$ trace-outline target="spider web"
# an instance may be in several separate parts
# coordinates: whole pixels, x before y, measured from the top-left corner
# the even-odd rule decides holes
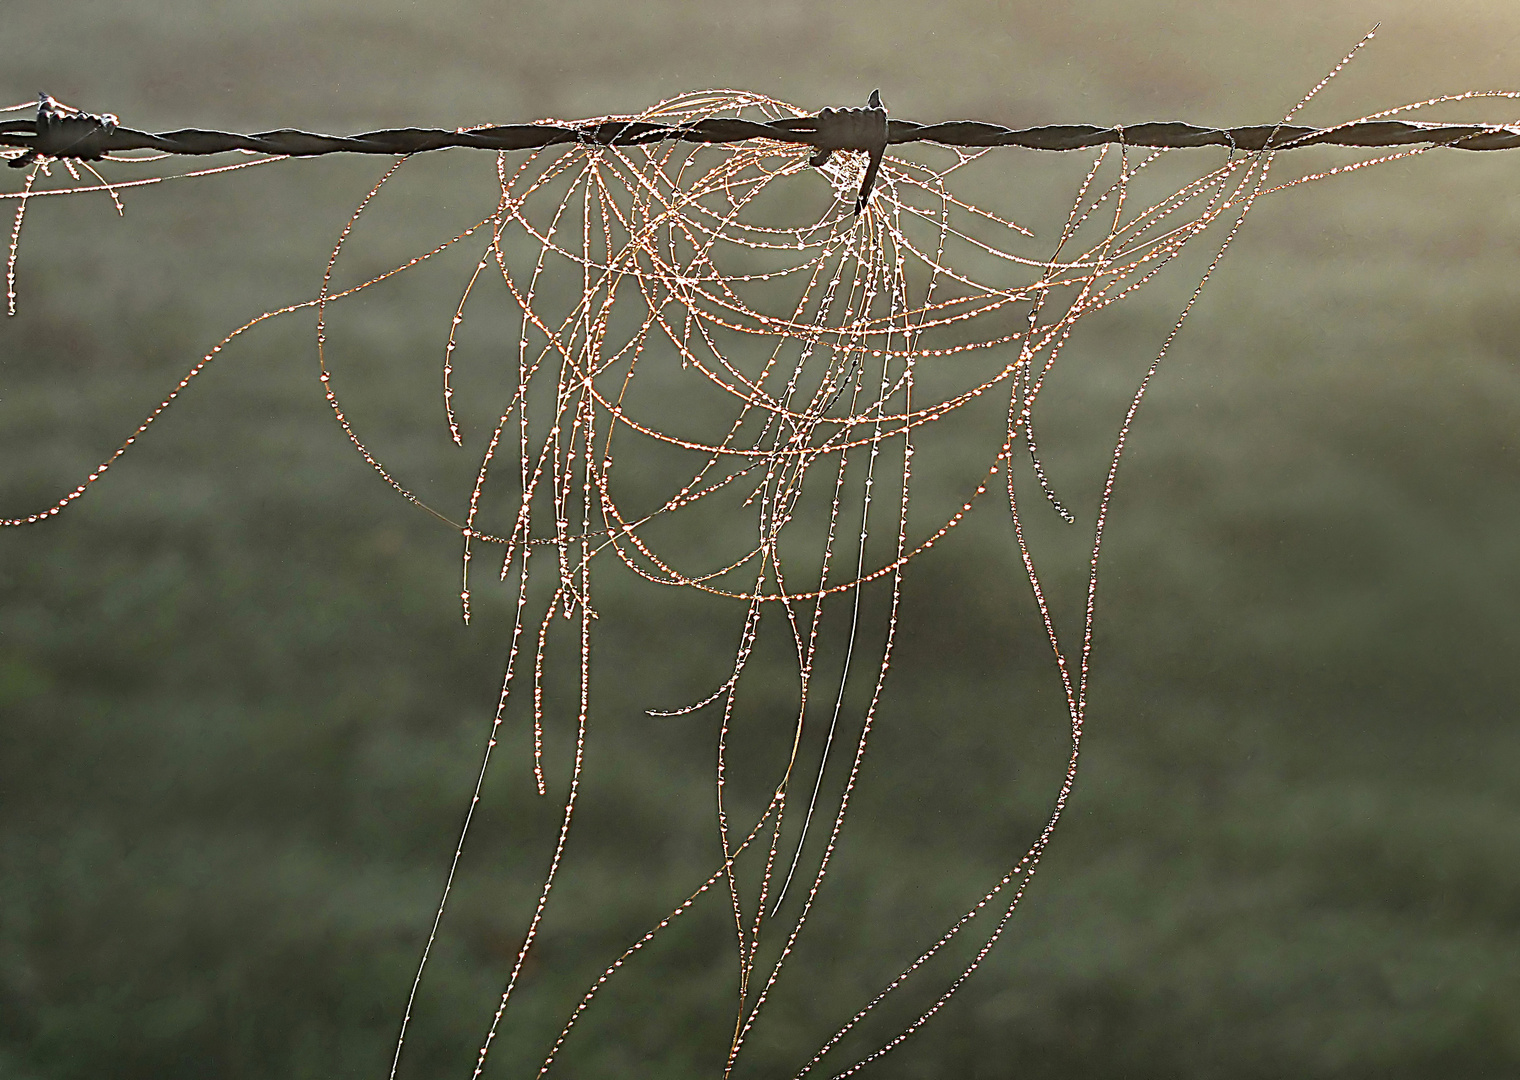
[[[475,1062],[478,1077],[515,996],[562,866],[583,780],[599,583],[611,563],[657,585],[714,594],[743,611],[726,675],[702,698],[649,711],[657,717],[709,712],[716,718],[715,820],[722,862],[595,978],[546,1052],[538,1075],[547,1074],[604,987],[710,892],[727,909],[738,994],[723,1075],[731,1073],[798,950],[835,860],[899,640],[907,565],[948,537],[984,495],[1003,499],[1061,685],[1070,739],[1065,773],[1044,826],[998,879],[797,1069],[812,1074],[892,995],[919,993],[915,1017],[832,1074],[848,1077],[910,1038],[958,992],[998,942],[1035,875],[1074,787],[1086,716],[1100,554],[1117,471],[1141,400],[1197,298],[1262,194],[1431,149],[1408,148],[1271,185],[1274,152],[1242,153],[1157,195],[1138,195],[1174,151],[1095,151],[1054,236],[1044,237],[957,194],[961,179],[986,152],[936,148],[886,156],[866,211],[854,213],[866,155],[844,151],[815,164],[805,147],[761,141],[715,146],[555,146],[519,158],[497,155],[497,201],[491,215],[406,262],[342,288],[333,283],[357,223],[407,160],[397,161],[366,194],[333,247],[318,295],[250,319],[210,350],[115,452],[53,506],[0,524],[30,524],[59,514],[105,472],[232,340],[271,317],[314,308],[320,383],[333,415],[364,460],[403,497],[459,531],[461,616],[468,622],[483,566],[513,605],[503,678],[466,815],[408,998],[390,1074],[397,1076],[415,1004],[439,936],[510,703],[530,697],[536,790],[548,793],[543,747],[552,653],[573,638],[574,752],[552,857]],[[441,407],[451,440],[464,447],[468,428],[456,411],[456,351],[466,314],[487,296],[506,300],[520,328],[507,349],[508,389],[484,438],[466,504],[452,512],[429,505],[373,453],[347,412],[327,352],[328,308],[470,242],[480,251],[450,321],[441,363]],[[1092,519],[1079,628],[1062,634],[1028,534],[1026,476],[1064,522],[1077,519],[1047,478],[1034,428],[1039,402],[1079,320],[1135,296],[1206,232],[1214,233],[1205,269],[1122,414]],[[781,625],[799,688],[787,725],[791,754],[761,785],[769,796],[757,816],[729,795],[747,764],[731,753],[731,731],[763,625]],[[932,425],[950,425],[991,399],[1002,416],[1000,440],[945,513],[924,519],[914,459]],[[715,91],[678,97],[630,118],[679,124],[712,116],[798,117],[805,111],[754,93]],[[73,185],[38,188],[52,173],[43,159],[25,177],[11,231],[6,293],[14,309],[16,256],[27,201],[47,195],[105,190],[121,209],[120,190],[167,178],[88,182],[65,160]],[[978,938],[949,982],[924,990],[923,969],[964,935]],[[834,625],[847,625],[838,660],[823,659]],[[1496,93],[1437,99],[1376,114],[1388,116],[1433,104]],[[1345,60],[1288,114],[1289,119],[1339,71]],[[257,157],[187,176],[276,160]],[[885,593],[885,604],[865,603],[869,588]]]

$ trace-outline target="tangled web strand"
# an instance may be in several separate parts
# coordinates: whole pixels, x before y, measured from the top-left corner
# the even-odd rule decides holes
[[[796,1075],[807,1075],[860,1021],[986,911],[1001,911],[967,966],[912,1024],[841,1076],[897,1045],[949,999],[995,944],[1037,867],[1074,780],[1085,700],[1091,609],[1076,664],[1066,661],[1018,518],[1013,449],[1021,441],[1048,500],[1071,520],[1044,477],[1030,423],[1036,401],[1077,320],[1135,293],[1222,216],[1235,228],[1263,187],[1270,155],[1244,156],[1138,210],[1127,200],[1131,179],[1162,155],[1099,151],[1080,185],[1053,252],[1026,255],[1030,231],[956,197],[952,178],[980,154],[951,150],[941,164],[886,157],[867,213],[853,213],[866,155],[836,155],[817,168],[830,183],[829,196],[805,225],[773,223],[799,212],[785,192],[816,170],[798,147],[761,143],[720,147],[576,148],[499,164],[500,198],[483,253],[453,319],[457,329],[471,292],[486,275],[501,278],[522,316],[516,383],[483,452],[463,527],[463,606],[468,618],[472,561],[487,543],[504,548],[498,576],[515,588],[517,612],[496,726],[531,647],[536,749],[542,746],[544,653],[554,618],[580,620],[578,746],[556,848],[528,929],[476,1061],[478,1075],[496,1038],[554,884],[577,800],[589,695],[593,557],[614,558],[649,582],[710,592],[745,605],[730,673],[707,697],[657,715],[717,711],[716,815],[723,862],[692,894],[606,968],[575,1008],[539,1071],[547,1072],[595,995],[640,951],[713,887],[728,893],[737,971],[737,1010],[724,1075],[731,1071],[800,940],[838,845],[896,646],[905,565],[945,537],[1002,475],[1025,563],[1063,682],[1073,737],[1067,776],[1045,830],[1000,880],[875,998],[859,1010]],[[744,674],[765,617],[783,620],[794,647],[800,691],[792,719],[792,751],[758,820],[737,822],[724,791],[732,780],[728,737]],[[1004,439],[980,479],[945,520],[909,523],[915,436],[990,393],[1008,396]],[[749,521],[748,540],[721,558],[694,566],[691,545],[660,546],[648,525],[726,498]],[[654,445],[677,450],[692,463],[657,505],[629,505],[616,479]],[[639,380],[666,381],[673,360],[706,390],[707,407],[683,426],[635,405]],[[804,114],[769,98],[715,93],[674,99],[639,118],[675,122],[753,111],[767,118]],[[831,604],[849,605],[846,659],[837,682],[817,678],[823,612]],[[880,579],[891,590],[872,665],[858,669],[863,588]],[[923,390],[922,367],[993,358],[974,382],[937,395]],[[794,795],[793,776],[808,714],[830,716],[817,770]],[[845,766],[835,755],[847,684],[864,678],[870,689]],[[503,482],[513,524],[500,536],[478,528],[481,510]],[[461,438],[453,410],[453,333],[445,350],[443,397],[452,438]],[[540,572],[555,577],[553,597],[530,618],[529,581]],[[822,802],[825,842],[805,864],[804,842]],[[741,857],[760,861],[758,890],[747,895],[736,868]],[[530,268],[512,266],[517,240],[536,256]],[[830,767],[846,769],[842,784],[821,800]],[[580,289],[555,290],[551,283],[568,268]],[[971,254],[984,273],[971,274],[951,253]],[[552,397],[552,413],[532,404]]]

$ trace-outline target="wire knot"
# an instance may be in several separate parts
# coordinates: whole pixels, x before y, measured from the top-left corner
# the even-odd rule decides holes
[[[824,165],[836,150],[851,150],[864,151],[869,155],[867,169],[855,207],[856,215],[862,211],[873,189],[888,140],[888,119],[879,90],[873,90],[865,108],[825,108],[814,118],[816,125],[812,144],[817,149],[808,161],[814,168]]]
[[[69,158],[88,161],[101,159],[105,151],[105,143],[120,122],[114,114],[90,114],[63,104],[44,93],[39,93],[35,136],[27,153],[9,162],[11,168],[23,167],[40,158]]]

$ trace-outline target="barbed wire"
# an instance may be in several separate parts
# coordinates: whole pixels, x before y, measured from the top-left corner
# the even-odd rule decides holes
[[[98,161],[113,153],[146,150],[178,155],[209,155],[239,151],[284,156],[356,153],[402,156],[454,147],[504,151],[539,149],[561,144],[636,146],[668,141],[714,144],[759,139],[812,147],[819,165],[835,150],[866,151],[872,158],[856,209],[868,198],[881,156],[887,146],[923,142],[968,148],[1016,147],[1049,151],[1071,151],[1107,144],[1157,148],[1225,147],[1242,152],[1279,151],[1317,145],[1372,147],[1427,144],[1470,150],[1496,150],[1520,148],[1520,124],[1456,124],[1368,118],[1326,128],[1280,123],[1225,128],[1170,121],[1108,126],[1066,123],[1016,129],[984,121],[963,120],[925,124],[889,118],[876,90],[865,108],[823,109],[818,115],[762,121],[720,117],[668,125],[641,119],[604,119],[581,124],[545,122],[451,129],[404,127],[338,136],[286,128],[249,134],[189,128],[155,134],[121,126],[115,114],[90,114],[39,94],[37,118],[0,122],[0,145],[24,150],[8,164],[19,169],[40,158]]]
[[[310,156],[322,153],[384,153],[402,155],[459,147],[487,150],[530,150],[565,143],[595,143],[604,146],[639,146],[671,139],[691,143],[733,143],[758,137],[826,150],[872,150],[875,144],[858,118],[887,112],[880,105],[857,109],[826,109],[813,117],[782,118],[768,122],[719,116],[681,125],[663,125],[642,120],[603,120],[585,125],[543,122],[470,128],[387,128],[355,135],[327,135],[287,128],[250,134],[192,128],[157,133],[122,127],[114,115],[80,111],[42,94],[35,119],[0,121],[0,146],[16,146],[27,152],[10,163],[18,168],[40,156],[97,161],[110,153],[140,150],[201,155],[239,150],[285,156]],[[1307,146],[1402,146],[1421,143],[1443,144],[1464,150],[1510,150],[1520,146],[1520,126],[1412,122],[1408,120],[1360,120],[1326,129],[1282,123],[1219,129],[1172,120],[1124,125],[1042,125],[1035,128],[1009,128],[975,119],[926,124],[887,119],[885,144],[930,143],[970,147],[1018,146],[1033,150],[1079,150],[1108,143],[1155,147],[1227,146],[1237,150],[1284,150]]]
[[[42,95],[37,118],[0,122],[0,145],[23,148],[34,156],[98,160],[108,153],[148,149],[179,155],[207,155],[240,150],[286,156],[309,156],[340,152],[403,155],[454,147],[510,151],[573,143],[627,146],[670,140],[713,144],[763,138],[825,150],[872,150],[873,146],[847,126],[861,114],[885,113],[885,108],[823,110],[818,116],[762,121],[714,117],[676,126],[636,120],[604,120],[583,125],[546,122],[457,129],[393,128],[340,137],[288,128],[249,134],[190,128],[154,134],[120,126],[115,115],[83,113]],[[1052,151],[1077,150],[1110,143],[1144,147],[1187,148],[1223,146],[1243,151],[1281,150],[1317,145],[1373,147],[1429,143],[1474,151],[1520,148],[1520,126],[1508,124],[1450,124],[1389,120],[1366,120],[1325,128],[1288,124],[1269,124],[1222,128],[1172,121],[1109,126],[1062,124],[1015,129],[988,122],[965,120],[924,124],[888,118],[885,145],[931,142],[960,147],[1016,147]],[[24,158],[11,161],[13,168],[28,163]]]

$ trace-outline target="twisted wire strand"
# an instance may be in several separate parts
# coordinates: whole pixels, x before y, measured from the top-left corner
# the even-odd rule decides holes
[[[240,151],[285,156],[312,156],[339,152],[393,155],[406,155],[454,147],[512,152],[573,143],[631,147],[669,140],[712,144],[761,139],[812,147],[822,152],[843,149],[875,150],[852,120],[877,108],[824,110],[817,116],[756,121],[718,116],[675,125],[635,119],[616,119],[577,124],[547,122],[454,129],[405,127],[341,136],[286,129],[247,134],[192,128],[153,133],[120,126],[114,115],[82,113],[41,94],[37,118],[0,122],[0,144],[26,151],[9,163],[18,168],[40,157],[97,160],[110,153],[144,150],[180,155],[206,155]],[[992,123],[966,120],[926,124],[890,118],[886,123],[885,145],[928,142],[958,147],[1016,147],[1052,151],[1077,150],[1107,144],[1163,148],[1222,146],[1243,151],[1281,150],[1316,145],[1367,147],[1436,144],[1472,151],[1520,148],[1520,124],[1448,124],[1372,118],[1327,128],[1278,123],[1221,129],[1181,122],[1150,122],[1124,126],[1061,124],[1015,129]]]

